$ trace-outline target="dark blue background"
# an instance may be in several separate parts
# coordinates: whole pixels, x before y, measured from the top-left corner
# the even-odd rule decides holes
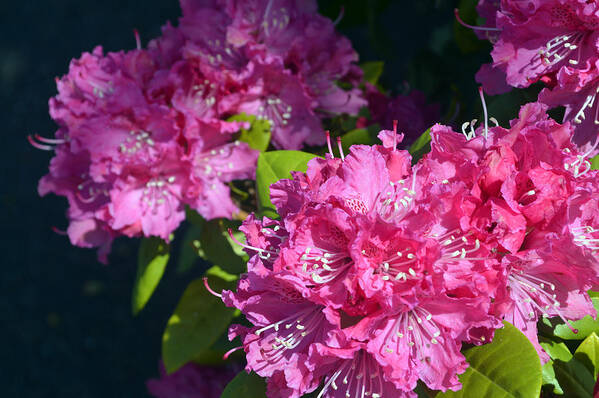
[[[138,29],[144,42],[159,34],[159,28],[167,20],[176,21],[180,10],[175,0],[3,1],[0,16],[0,88],[1,118],[0,241],[1,278],[0,282],[1,352],[0,391],[6,397],[62,397],[93,398],[146,396],[144,380],[156,376],[163,328],[187,282],[199,274],[198,270],[180,276],[170,267],[147,308],[135,319],[130,314],[130,293],[134,278],[137,241],[117,239],[109,266],[98,264],[94,251],[72,247],[66,238],[50,231],[52,226],[65,227],[66,200],[53,196],[39,199],[36,189],[38,179],[47,172],[50,155],[27,145],[26,136],[35,132],[50,138],[56,127],[48,116],[47,99],[56,93],[54,78],[65,73],[70,59],[100,43],[109,51],[134,48],[133,27]],[[396,1],[322,1],[323,11],[334,18],[345,3],[345,16],[339,27],[353,40],[364,61],[382,59],[387,62],[383,83],[388,87],[400,90],[405,80],[447,106],[449,86],[458,85],[462,91],[474,93],[473,75],[479,60],[465,61],[452,43],[453,1],[414,0]]]

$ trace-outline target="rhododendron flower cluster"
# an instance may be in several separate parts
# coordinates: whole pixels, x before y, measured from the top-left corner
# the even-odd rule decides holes
[[[343,90],[336,83],[360,83],[362,71],[355,63],[359,59],[349,40],[335,31],[334,23],[317,13],[317,5],[315,0],[181,0],[183,14],[178,28],[166,25],[163,37],[156,42],[157,49],[166,49],[171,56],[179,56],[186,60],[201,83],[204,75],[217,76],[224,93],[229,94],[225,100],[206,92],[206,97],[215,99],[226,113],[250,113],[270,122],[272,133],[272,142],[277,148],[298,149],[305,145],[324,145],[324,133],[320,119],[340,113],[356,114],[366,103],[358,88]]]
[[[497,258],[502,264],[505,282],[496,293],[493,312],[516,326],[532,341],[544,361],[549,358],[538,344],[536,324],[540,317],[559,317],[567,324],[595,311],[587,293],[589,289],[596,288],[599,274],[596,239],[597,226],[591,213],[598,214],[593,201],[599,187],[598,172],[593,170],[586,154],[579,151],[571,141],[573,129],[569,123],[560,124],[547,117],[547,105],[538,103],[524,105],[520,111],[519,119],[513,120],[509,129],[498,127],[479,129],[477,137],[456,135],[448,127],[436,125],[431,131],[432,152],[424,161],[433,182],[460,180],[466,182],[471,194],[477,199],[476,208],[468,222],[481,241],[494,246]]]
[[[39,183],[39,194],[51,193],[67,197],[69,203],[67,232],[73,244],[84,247],[99,247],[99,258],[104,261],[115,236],[159,236],[166,240],[185,217],[184,206],[189,206],[207,219],[219,217],[231,218],[238,208],[231,199],[227,182],[254,177],[257,153],[245,143],[235,140],[235,134],[249,123],[227,121],[233,114],[248,113],[269,121],[274,145],[281,148],[299,148],[305,144],[321,144],[324,138],[320,119],[341,112],[356,113],[365,102],[357,89],[344,90],[337,86],[337,81],[358,82],[362,75],[355,63],[357,56],[348,40],[335,32],[333,22],[317,14],[315,1],[218,1],[182,0],[183,16],[178,27],[165,25],[162,36],[150,42],[147,49],[142,49],[138,39],[138,49],[105,54],[100,46],[72,61],[67,75],[57,80],[58,95],[50,100],[50,114],[60,127],[53,139],[37,136],[29,140],[38,148],[56,151],[48,173]]]
[[[548,85],[539,96],[540,101],[552,106],[566,106],[565,120],[574,123],[576,130],[573,141],[585,150],[591,149],[596,142],[599,123],[599,103],[596,99],[599,83],[597,64],[599,57],[597,50],[599,35],[599,6],[595,1],[577,0],[518,1],[514,0],[493,1],[481,0],[478,7],[479,14],[487,20],[484,27],[474,27],[480,38],[483,34],[494,43],[492,64],[483,66],[477,75],[477,80],[482,83],[489,94],[497,94],[507,91],[510,86],[522,88],[540,80]]]
[[[142,50],[104,54],[99,47],[71,63],[69,74],[57,81],[59,94],[50,101],[51,115],[60,127],[54,140],[39,138],[42,149],[54,149],[56,154],[50,165],[50,173],[40,180],[39,189],[41,196],[51,192],[67,197],[69,201],[68,215],[70,222],[67,232],[73,244],[85,247],[99,247],[99,256],[104,262],[114,236],[159,236],[166,240],[185,217],[184,204],[188,205],[207,218],[230,217],[237,211],[225,182],[254,176],[257,153],[246,144],[233,139],[241,124],[219,120],[217,112],[209,109],[200,112],[188,95],[219,85],[218,81],[204,80],[205,88],[192,80],[194,76],[185,63],[174,63],[171,69],[162,69],[150,51]]]
[[[479,345],[490,341],[504,319],[521,329],[535,345],[541,356],[547,358],[537,341],[536,322],[541,317],[561,317],[566,323],[595,312],[586,291],[598,284],[597,171],[591,171],[589,161],[570,141],[572,126],[549,120],[544,104],[527,104],[508,129],[497,126],[459,134],[440,124],[431,128],[432,151],[412,167],[410,154],[396,148],[403,136],[384,129],[379,135],[383,145],[350,147],[350,154],[311,159],[306,173],[293,172],[293,180],[280,180],[271,186],[271,198],[281,220],[250,216],[241,228],[248,239],[244,246],[251,258],[236,291],[223,291],[223,302],[240,309],[253,326],[232,326],[229,338],[241,337],[250,370],[268,379],[268,397],[296,397],[318,389],[319,397],[412,396],[418,379],[432,390],[458,390],[461,386],[457,376],[469,366],[460,351],[464,343]]]

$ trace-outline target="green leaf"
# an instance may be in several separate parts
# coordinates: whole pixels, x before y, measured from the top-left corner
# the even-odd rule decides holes
[[[416,163],[422,156],[430,151],[430,144],[431,140],[430,133],[430,127],[409,147],[409,152],[412,156],[412,163]]]
[[[565,397],[592,397],[595,384],[597,377],[599,361],[599,338],[595,333],[591,333],[581,344],[568,362],[556,360],[554,366],[556,377],[562,387]]]
[[[568,348],[563,342],[557,341],[552,340],[545,337],[539,336],[539,342],[542,347],[549,356],[554,360],[558,359],[564,361],[568,361],[572,358],[572,354]]]
[[[152,295],[163,275],[164,271],[169,259],[169,245],[159,238],[155,237],[151,237],[142,239],[138,253],[138,265],[136,278],[132,294],[132,312],[135,316],[142,310]]]
[[[566,345],[562,342],[552,340],[543,336],[539,336],[539,340],[540,344],[550,357],[551,359],[546,363],[542,367],[543,381],[543,385],[551,385],[554,394],[562,395],[564,393],[556,377],[554,367],[554,361],[558,360],[566,362],[572,358],[572,354]]]
[[[241,249],[239,245],[230,240],[228,233],[229,228],[235,231],[238,236],[241,233],[236,230],[240,224],[219,219],[209,221],[205,222],[202,233],[198,241],[200,246],[202,257],[213,264],[219,266],[225,271],[232,274],[240,274],[246,271],[246,255]]]
[[[263,152],[268,148],[271,136],[271,130],[269,121],[265,119],[259,119],[255,116],[242,113],[230,117],[226,121],[249,122],[250,124],[250,129],[240,129],[241,133],[238,139],[241,141],[248,143],[251,148]]]
[[[593,394],[592,394],[596,379],[593,376],[593,372],[588,368],[586,363],[580,360],[583,356],[574,354],[576,355],[569,361],[565,362],[558,360],[554,361],[554,365],[555,375],[564,393],[564,398],[583,398],[585,397],[592,398]]]
[[[214,276],[224,280],[228,282],[232,282],[236,281],[239,277],[238,275],[228,273],[218,266],[216,265],[206,270],[205,274],[209,276]]]
[[[436,397],[453,397],[474,398],[485,397],[489,398],[500,397],[538,398],[540,393],[542,378],[541,365],[537,352],[528,339],[516,328],[504,321],[504,328],[496,331],[492,343],[467,349],[464,354],[469,364],[468,369],[459,378],[463,385],[462,389],[456,392],[450,391],[439,393]]]
[[[291,178],[290,171],[296,171],[305,172],[307,169],[307,163],[317,155],[299,151],[273,151],[261,153],[258,159],[256,174],[256,180],[258,207],[261,214],[272,218],[277,216],[277,215],[270,199],[270,185],[279,180],[285,178]]]
[[[599,334],[599,319],[594,320],[589,314],[582,319],[571,323],[572,327],[578,330],[578,333],[574,333],[566,324],[557,325],[554,330],[554,335],[566,340],[582,340],[594,332]],[[593,296],[591,299],[596,310],[599,309],[599,298]]]
[[[382,74],[384,66],[384,61],[373,61],[369,62],[361,63],[360,67],[363,72],[363,76],[364,80],[376,86]]]
[[[586,365],[593,375],[593,379],[597,379],[598,372],[599,368],[599,337],[593,332],[585,339],[575,352],[574,356],[581,362]]]
[[[596,170],[599,169],[599,155],[597,155],[590,160],[591,164],[591,168],[592,170]]]
[[[542,369],[543,387],[553,392],[553,394],[562,395],[564,392],[561,387],[556,377],[554,367],[554,362],[550,359],[547,363],[543,364]]]
[[[225,388],[220,398],[266,398],[266,384],[264,380],[253,372],[249,374],[242,370]]]
[[[218,339],[227,329],[235,314],[235,309],[225,307],[221,300],[208,292],[200,278],[190,283],[179,302],[173,314],[168,321],[162,340],[162,358],[167,372],[172,373],[188,362],[200,356],[210,349]],[[235,284],[212,275],[209,279],[209,284],[212,289],[218,292],[224,289],[232,289]]]
[[[241,246],[230,238],[228,229],[231,229],[235,238],[241,242],[245,242],[245,237],[243,233],[237,229],[242,224],[238,221],[219,219],[207,221],[193,210],[187,209],[187,220],[192,223],[188,230],[184,240],[181,255],[181,262],[186,262],[181,266],[190,261],[194,261],[198,256],[218,266],[225,272],[236,275],[246,271],[246,264],[248,257]]]

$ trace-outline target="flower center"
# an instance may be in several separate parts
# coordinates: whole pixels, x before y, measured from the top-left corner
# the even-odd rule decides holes
[[[355,355],[353,359],[344,361],[334,373],[327,379],[323,388],[316,398],[339,396],[336,392],[338,389],[345,390],[345,397],[350,398],[366,397],[381,398],[383,394],[383,382],[380,367],[373,358],[362,350],[360,350]]]
[[[161,177],[154,178],[147,182],[143,190],[142,201],[146,206],[146,208],[151,210],[153,214],[156,214],[158,210],[161,206],[167,206],[168,210],[171,211],[170,200],[173,195],[169,188],[170,185],[174,183],[176,179],[175,176],[170,176],[165,178]]]
[[[556,285],[536,276],[526,273],[522,270],[513,270],[508,277],[508,285],[510,289],[510,295],[515,302],[516,300],[518,310],[522,313],[523,317],[531,320],[535,320],[539,312],[544,317],[549,317],[555,315],[559,316],[564,322],[574,333],[578,332],[565,317],[560,309],[561,305],[555,293]]]
[[[441,253],[441,255],[438,261],[445,263],[452,263],[458,261],[481,261],[487,259],[484,257],[478,257],[472,254],[477,253],[481,247],[478,239],[467,238],[460,229],[455,229],[439,236],[434,234],[430,235],[439,242]]]
[[[385,343],[381,347],[381,354],[387,354],[400,353],[408,347],[411,357],[416,358],[423,362],[428,360],[425,356],[426,349],[433,345],[439,344],[441,334],[440,330],[432,319],[432,315],[426,310],[416,306],[415,308],[399,315],[385,337]]]
[[[216,84],[212,83],[208,80],[204,80],[204,81],[200,83],[193,86],[192,87],[191,97],[194,102],[196,114],[196,117],[200,118],[206,114],[212,109],[216,102],[217,90]],[[199,105],[203,108],[198,109]]]
[[[307,247],[300,258],[302,262],[302,271],[309,274],[314,282],[320,284],[331,282],[351,266],[352,261],[348,254],[340,250],[336,251],[315,247]]]
[[[292,116],[293,107],[285,103],[279,98],[270,95],[269,97],[265,98],[262,104],[258,109],[258,113],[257,118],[260,120],[268,120],[272,126],[279,125],[286,126],[289,120]]]
[[[581,124],[585,119],[586,121],[587,111],[592,114],[594,109],[593,123],[599,126],[599,107],[596,100],[597,95],[599,92],[599,85],[585,98],[585,100],[573,119],[574,124]]]
[[[312,334],[319,329],[324,319],[321,306],[306,308],[306,309],[279,321],[268,325],[259,329],[254,332],[256,336],[262,338],[263,342],[262,347],[260,351],[264,360],[270,363],[279,361],[283,356],[286,350],[292,350],[298,347],[304,340],[308,336]]]
[[[151,137],[151,133],[141,130],[137,131],[131,130],[128,137],[119,145],[119,149],[122,154],[129,155],[133,155],[140,151],[142,151],[152,147],[154,147],[155,143]]]
[[[233,143],[221,146],[220,148],[214,148],[209,151],[201,153],[196,159],[197,169],[204,177],[208,178],[221,177],[223,173],[229,172],[235,169],[234,163],[231,160],[235,147],[240,145],[240,141],[234,141]]]
[[[404,282],[409,278],[417,279],[417,272],[410,266],[418,261],[418,260],[415,254],[411,252],[412,250],[411,246],[407,246],[401,250],[396,251],[392,256],[381,262],[375,272],[382,274],[381,279],[386,281],[392,279],[395,281]]]
[[[546,43],[545,48],[540,49],[539,52],[538,57],[533,58],[533,62],[541,62],[548,68],[553,66],[567,59],[570,65],[578,65],[581,59],[581,45],[587,34],[587,32],[581,31],[576,31],[574,32],[554,37]],[[576,51],[576,59],[570,57]]]
[[[413,207],[413,200],[416,193],[414,189],[415,183],[415,174],[413,175],[412,187],[406,186],[406,181],[402,179],[396,182],[390,182],[388,190],[380,194],[378,205],[378,212],[380,216],[385,222],[394,223],[401,221],[411,210]]]

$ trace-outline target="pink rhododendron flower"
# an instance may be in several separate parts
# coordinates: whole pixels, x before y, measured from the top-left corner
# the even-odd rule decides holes
[[[577,146],[590,155],[596,154],[597,141],[599,122],[599,105],[596,99],[599,88],[599,59],[593,58],[582,70],[569,67],[562,67],[555,77],[556,84],[553,88],[544,88],[539,95],[539,101],[547,104],[552,107],[565,106],[566,110],[564,120],[570,122],[576,129],[572,139]]]
[[[562,66],[584,66],[589,58],[594,56],[597,39],[597,24],[599,20],[596,4],[581,0],[553,0],[542,2],[509,1],[502,1],[496,16],[496,29],[500,32],[492,53],[493,59],[493,67],[498,68],[506,73],[507,83],[516,87],[526,87],[532,83],[559,70]]]
[[[324,144],[324,134],[320,119],[338,113],[356,114],[366,103],[358,89],[344,90],[337,86],[337,81],[359,82],[362,73],[356,65],[357,55],[349,41],[335,31],[333,22],[317,14],[315,2],[281,0],[229,1],[182,1],[183,16],[178,29],[182,39],[181,57],[187,60],[197,74],[218,76],[211,81],[218,81],[228,95],[221,99],[221,111],[228,114],[244,112],[255,115],[270,122],[274,146],[279,148],[298,149],[305,145]],[[179,40],[178,36],[171,34],[164,48]]]
[[[586,291],[598,284],[599,264],[594,253],[595,222],[590,210],[594,206],[593,195],[597,172],[590,170],[587,154],[580,152],[571,142],[572,126],[568,123],[562,125],[550,119],[546,114],[547,106],[537,103],[524,105],[518,119],[512,120],[509,129],[498,127],[477,130],[478,136],[460,137],[443,126],[436,126],[432,129],[433,151],[423,162],[424,166],[433,172],[441,166],[455,172],[445,174],[448,184],[457,179],[466,182],[466,187],[480,202],[474,201],[477,209],[467,221],[479,234],[481,241],[490,243],[495,241],[504,270],[496,276],[506,281],[499,285],[493,307],[496,313],[522,330],[535,346],[544,361],[549,359],[538,343],[536,323],[540,317],[559,317],[567,323],[595,312]]]
[[[403,137],[388,129],[378,134],[383,145],[350,147],[350,154],[335,158],[332,153],[309,161],[307,173],[293,173],[293,180],[280,180],[271,186],[272,200],[282,220],[248,218],[242,228],[248,239],[244,246],[250,257],[247,274],[242,278],[236,292],[223,291],[225,304],[239,308],[254,327],[232,326],[229,337],[241,336],[248,360],[247,368],[268,379],[268,397],[296,397],[319,389],[319,397],[411,396],[419,380],[432,390],[460,390],[458,376],[469,366],[460,351],[463,343],[482,344],[492,340],[494,331],[504,319],[514,324],[532,341],[544,361],[548,358],[538,343],[536,325],[540,317],[558,317],[567,323],[595,313],[586,290],[597,286],[599,280],[596,171],[591,171],[585,156],[570,141],[572,126],[548,119],[545,105],[537,103],[525,105],[509,128],[486,126],[460,135],[439,124],[431,128],[432,150],[412,168],[409,153],[395,149]]]
[[[339,159],[331,156],[310,160],[307,173],[295,173],[293,180],[282,180],[272,185],[272,202],[282,216],[281,221],[247,219],[243,227],[248,239],[246,249],[251,256],[248,266],[249,273],[240,281],[237,292],[223,292],[224,303],[240,309],[255,327],[249,329],[236,325],[231,330],[230,337],[241,336],[248,360],[247,368],[269,379],[268,397],[298,396],[321,387],[321,396],[360,396],[360,391],[376,396],[388,395],[411,396],[418,379],[434,390],[460,389],[457,375],[467,367],[460,349],[463,341],[478,344],[490,340],[500,321],[491,312],[491,300],[504,278],[500,263],[490,248],[476,237],[478,233],[462,220],[471,218],[476,198],[464,190],[463,184],[430,184],[419,168],[411,169],[409,153],[395,149],[402,137],[389,130],[380,133],[384,146],[353,146],[349,154]]]
[[[177,61],[168,69],[160,69],[149,52],[142,50],[105,54],[99,46],[93,52],[73,61],[68,75],[58,81],[59,94],[50,101],[51,114],[60,126],[55,139],[36,138],[41,142],[33,144],[42,149],[56,149],[56,157],[51,161],[50,173],[40,181],[39,192],[43,195],[51,192],[67,197],[70,205],[68,215],[71,223],[67,231],[73,244],[84,247],[100,247],[100,260],[105,261],[112,239],[117,236],[159,236],[166,240],[185,217],[184,206],[189,205],[206,218],[229,217],[238,210],[230,198],[229,189],[225,183],[234,179],[253,178],[257,154],[248,145],[234,140],[234,134],[243,124],[222,121],[215,97],[224,95],[216,89],[207,94],[208,88],[217,87],[203,76],[201,85],[194,79],[184,61]],[[201,106],[191,98],[202,98]]]
[[[40,194],[52,192],[69,197],[69,218],[75,224],[67,230],[73,243],[86,247],[102,247],[103,260],[114,236],[159,236],[167,240],[184,218],[184,206],[188,205],[206,218],[231,217],[237,210],[225,183],[235,179],[254,178],[257,155],[247,144],[236,141],[234,135],[248,123],[227,122],[230,116],[244,112],[269,121],[274,146],[293,149],[324,143],[321,119],[335,113],[356,113],[366,103],[357,89],[343,90],[336,85],[339,80],[358,84],[362,74],[356,65],[357,55],[348,40],[335,31],[333,22],[317,14],[315,2],[291,1],[217,1],[181,0],[183,15],[177,28],[167,24],[162,31],[162,36],[151,41],[147,50],[139,49],[104,54],[100,46],[70,63],[69,73],[57,81],[59,94],[50,100],[50,114],[61,128],[54,139],[30,140],[38,148],[51,149],[56,144],[60,159],[40,184]]]
[[[151,379],[146,382],[147,390],[154,398],[219,398],[228,382],[232,380],[236,373],[235,369],[230,367],[214,367],[202,366],[192,363],[188,363],[172,374],[167,374],[163,364],[160,362],[160,379]]]
[[[481,0],[478,8],[479,14],[486,19],[487,26],[479,27],[471,27],[478,33],[493,33],[488,37],[494,44],[492,64],[482,66],[476,77],[488,94],[499,94],[508,90],[509,86],[518,87],[526,87],[538,81],[543,81],[548,86],[539,97],[539,100],[552,106],[566,106],[565,120],[574,123],[576,128],[574,142],[585,151],[589,151],[597,141],[597,125],[599,121],[596,97],[598,86],[596,75],[596,54],[599,36],[599,11],[597,3],[579,0],[521,1],[505,0],[500,3]]]

